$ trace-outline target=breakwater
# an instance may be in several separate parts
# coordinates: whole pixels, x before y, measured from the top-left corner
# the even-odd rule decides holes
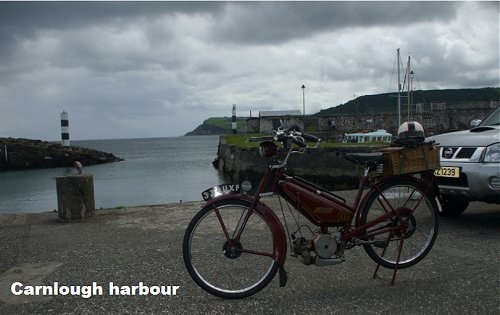
[[[357,188],[359,184],[359,178],[363,169],[357,165],[345,159],[345,154],[355,152],[371,152],[381,146],[368,146],[344,146],[315,149],[303,154],[295,154],[288,160],[287,173],[293,176],[299,176],[325,188],[331,190],[341,190]],[[221,172],[232,182],[240,182],[246,180],[250,180],[255,187],[268,165],[269,161],[260,156],[258,148],[252,147],[244,147],[228,144],[222,135],[218,147],[217,157],[213,164]],[[286,153],[280,149],[281,157]]]
[[[121,161],[122,159],[117,157],[112,154],[96,150],[74,146],[66,147],[56,143],[52,143],[44,141],[18,138],[0,138],[0,170],[13,170],[34,169],[60,167],[72,167],[75,161],[80,161],[84,166]]]

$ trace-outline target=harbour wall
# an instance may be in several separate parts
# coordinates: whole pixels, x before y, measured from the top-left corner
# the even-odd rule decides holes
[[[477,106],[474,108],[461,108],[441,109],[439,108],[427,111],[419,110],[412,114],[411,119],[420,122],[425,130],[427,136],[448,132],[467,129],[470,129],[470,122],[475,119],[482,119],[498,104],[494,103],[489,103],[483,106]],[[330,122],[334,120],[337,130],[342,130],[348,132],[357,132],[364,130],[384,129],[394,134],[397,134],[398,124],[398,115],[395,113],[383,114],[343,114],[317,117],[318,130],[323,131],[330,130]],[[407,117],[403,114],[402,122],[406,121]]]
[[[358,188],[359,182],[359,178],[363,170],[361,167],[345,159],[345,154],[355,152],[370,152],[381,146],[371,146],[361,147],[351,147],[331,148],[315,149],[303,154],[293,154],[288,161],[287,168],[287,174],[301,177],[325,188],[331,190],[341,190]],[[258,148],[251,148],[241,147],[229,144],[225,140],[224,136],[220,136],[217,157],[213,164],[230,182],[240,182],[246,180],[251,181],[253,186],[256,186],[270,161],[260,156]],[[285,152],[280,149],[279,156],[284,156]]]
[[[282,119],[288,125],[297,125],[303,128],[305,123],[306,130],[314,130],[318,132],[327,132],[332,131],[332,125],[334,125],[336,130],[339,134],[384,129],[393,134],[396,134],[399,126],[398,119],[398,114],[394,112],[389,113],[385,112],[368,112],[364,113],[336,114],[312,116],[293,116],[250,118],[246,120],[247,133],[269,133],[279,125],[279,120]],[[488,102],[476,102],[468,104],[468,106],[459,106],[447,107],[445,103],[431,103],[430,107],[423,104],[417,104],[410,112],[411,114],[409,119],[421,123],[425,130],[427,136],[460,130],[469,129],[471,121],[477,119],[483,119],[491,110],[500,105],[500,101],[490,101]],[[408,111],[406,107],[402,107],[401,118],[401,122],[408,121]]]

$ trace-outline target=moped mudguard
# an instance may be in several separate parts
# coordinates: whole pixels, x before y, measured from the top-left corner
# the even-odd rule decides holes
[[[275,250],[275,261],[282,266],[285,261],[287,250],[287,239],[285,231],[279,219],[276,215],[273,210],[272,210],[262,202],[257,202],[255,209],[257,211],[261,214],[270,226],[274,244]],[[208,201],[204,207],[211,206],[216,204],[221,201],[225,201],[236,200],[242,202],[248,203],[248,207],[250,207],[254,201],[251,197],[243,194],[232,194],[218,197]]]

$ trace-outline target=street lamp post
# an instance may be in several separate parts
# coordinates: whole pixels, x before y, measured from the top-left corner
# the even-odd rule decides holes
[[[303,128],[305,132],[305,124],[306,126],[305,119],[305,85],[302,85],[301,88],[303,92]]]

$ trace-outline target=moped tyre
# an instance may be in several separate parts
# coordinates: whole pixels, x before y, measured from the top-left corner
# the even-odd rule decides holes
[[[256,207],[249,217],[239,239],[234,241],[249,211],[251,205],[249,201],[237,199],[226,199],[207,205],[201,209],[190,222],[185,233],[183,241],[183,255],[185,266],[192,279],[204,290],[216,296],[229,299],[245,298],[258,292],[268,285],[278,270],[280,265],[275,260],[275,249],[271,226]]]
[[[377,264],[390,269],[400,269],[410,267],[422,260],[432,248],[438,233],[438,207],[435,198],[421,181],[408,178],[389,180],[379,187],[379,191],[374,191],[368,200],[361,214],[361,226],[392,209],[403,208],[412,210],[411,214],[392,217],[368,229],[367,234],[384,228],[397,226],[402,224],[406,225],[403,232],[388,232],[367,238],[371,243],[362,245],[366,252]]]

